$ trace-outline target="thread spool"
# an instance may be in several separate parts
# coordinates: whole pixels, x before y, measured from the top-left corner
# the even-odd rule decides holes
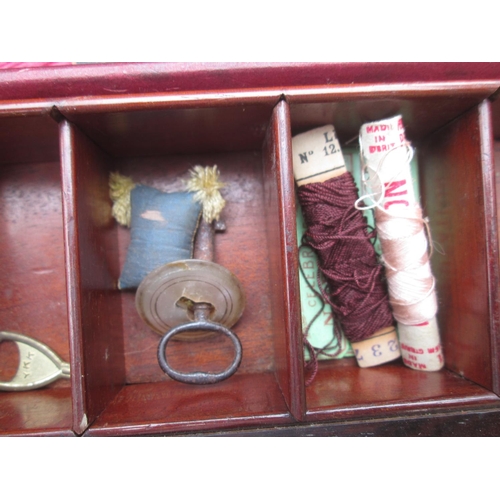
[[[351,175],[347,171],[342,153],[333,125],[326,125],[295,136],[292,140],[292,151],[294,175],[298,188],[299,199],[304,200],[304,191],[302,187],[314,184],[320,186],[322,191],[329,191],[342,185],[355,194],[357,190]],[[353,334],[351,329],[349,334],[344,323],[344,332],[352,344],[359,367],[367,367],[379,365],[396,359],[401,356],[397,337],[384,285],[380,279],[372,280],[378,296],[382,295],[381,299],[373,316],[363,322],[362,335]],[[360,231],[361,237],[357,236],[352,239],[364,239],[372,253],[371,273],[376,276],[379,271],[375,253],[366,236],[368,232],[364,217],[360,217],[363,227]],[[323,272],[328,266],[334,273],[340,265],[344,266],[350,260],[348,254],[343,262],[320,262]],[[312,210],[309,214],[303,205],[305,221],[314,223],[314,216]],[[335,311],[343,308],[348,304],[331,304]],[[330,300],[334,300],[338,290],[330,290]],[[355,213],[354,206],[355,196],[349,207]],[[340,192],[338,198],[342,198],[344,193]],[[355,307],[351,316],[355,317]]]
[[[436,319],[437,303],[434,278],[431,269],[426,224],[421,208],[416,198],[411,173],[410,163],[413,151],[406,139],[402,117],[398,115],[388,119],[364,124],[360,131],[361,158],[364,165],[364,182],[369,192],[360,198],[368,208],[375,208],[375,220],[388,280],[390,301],[397,324],[404,365],[417,370],[436,371],[442,368],[444,364],[438,327]]]

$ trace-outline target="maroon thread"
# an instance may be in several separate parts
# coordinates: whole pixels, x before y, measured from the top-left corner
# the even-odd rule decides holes
[[[317,252],[319,267],[326,279],[329,288],[324,294],[324,298],[331,306],[334,314],[340,322],[347,339],[355,342],[365,339],[381,329],[393,325],[393,320],[384,279],[383,268],[370,241],[374,236],[374,231],[369,231],[366,220],[361,212],[355,208],[354,204],[358,197],[358,191],[351,174],[348,172],[342,175],[321,183],[313,183],[298,187],[298,195],[307,227],[304,240]]]
[[[309,361],[304,363],[304,369],[307,375],[305,382],[306,387],[312,383],[316,375],[319,368],[318,363],[318,356],[323,355],[327,357],[334,358],[341,352],[343,339],[341,334],[342,330],[341,326],[335,317],[332,326],[332,337],[326,346],[320,347],[315,347],[309,342],[308,337],[309,331],[314,323],[323,313],[326,303],[324,296],[323,284],[318,279],[320,293],[312,286],[302,267],[300,260],[299,263],[299,270],[303,277],[305,282],[309,288],[310,292],[314,294],[321,304],[320,308],[306,326],[303,332],[303,344],[309,353],[310,357]],[[329,353],[325,352],[331,347],[335,339],[337,343],[337,350],[333,353]],[[308,246],[302,243],[299,249],[299,254],[301,249]]]

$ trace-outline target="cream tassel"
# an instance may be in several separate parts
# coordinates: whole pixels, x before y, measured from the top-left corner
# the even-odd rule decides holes
[[[219,173],[216,164],[212,167],[206,167],[196,166],[190,170],[191,178],[186,184],[188,192],[195,192],[194,199],[202,204],[203,210],[203,219],[208,223],[219,219],[220,214],[226,203],[219,190],[226,185],[218,181]]]

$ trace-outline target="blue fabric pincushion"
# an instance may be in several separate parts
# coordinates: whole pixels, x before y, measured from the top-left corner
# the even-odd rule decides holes
[[[130,289],[137,288],[146,275],[158,267],[169,262],[192,258],[194,237],[197,229],[201,211],[201,205],[194,200],[194,194],[189,192],[164,193],[154,188],[138,185],[130,191],[130,201],[131,211],[130,216],[131,240],[127,253],[126,260],[118,284],[118,289]]]

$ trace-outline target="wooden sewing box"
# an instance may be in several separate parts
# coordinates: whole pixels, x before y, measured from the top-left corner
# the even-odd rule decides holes
[[[495,150],[500,151],[500,105],[496,99],[500,83],[499,63],[189,63],[82,64],[77,66],[0,70],[0,330],[19,332],[42,341],[71,364],[72,380],[61,380],[37,391],[0,393],[0,434],[14,436],[107,436],[162,435],[323,436],[500,435],[500,371],[499,250],[495,178],[500,170],[500,155],[495,168]],[[438,250],[433,254],[432,265],[437,281],[438,319],[447,366],[437,373],[407,369],[400,360],[373,368],[358,368],[353,358],[321,362],[315,381],[306,388],[304,375],[295,215],[295,190],[291,161],[291,136],[329,122],[335,125],[341,144],[352,143],[363,123],[398,114],[403,116],[407,134],[418,154],[421,198]],[[217,164],[226,185],[225,233],[216,237],[216,260],[240,279],[247,298],[246,310],[234,329],[243,344],[243,360],[236,375],[210,386],[187,385],[170,380],[158,366],[156,351],[160,337],[144,324],[135,310],[134,293],[118,291],[116,284],[130,238],[129,230],[118,226],[111,216],[108,182],[109,172],[117,171],[147,185],[166,190],[181,186],[189,167]],[[176,342],[169,349],[178,369],[220,369],[232,358],[232,346],[218,336],[200,343]],[[1,378],[12,376],[17,352],[4,341],[0,350]]]

